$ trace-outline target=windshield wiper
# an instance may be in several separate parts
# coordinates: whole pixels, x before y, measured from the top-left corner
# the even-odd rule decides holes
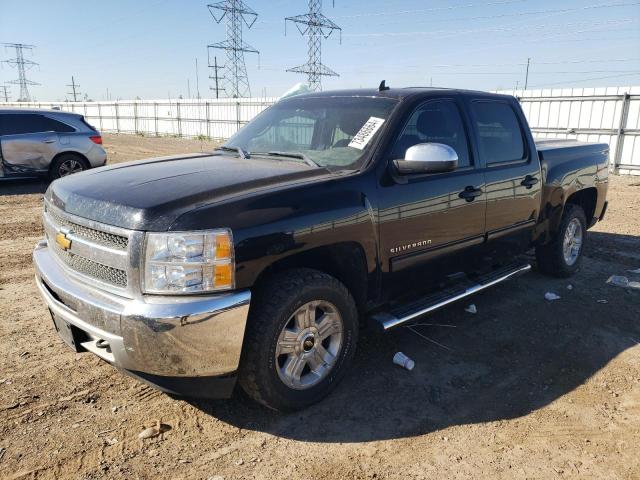
[[[306,163],[311,166],[320,167],[320,165],[316,162],[303,153],[301,152],[295,152],[273,151],[269,151],[266,155],[285,157],[293,158],[302,160]]]
[[[245,159],[250,158],[250,157],[249,153],[244,150],[240,147],[236,147],[226,146],[222,145],[224,146],[217,147],[215,150],[231,151],[236,152],[239,156],[240,158]]]

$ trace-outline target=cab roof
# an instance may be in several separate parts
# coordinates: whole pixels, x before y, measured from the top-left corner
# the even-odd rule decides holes
[[[486,92],[461,89],[455,89],[436,87],[412,87],[394,88],[392,87],[381,91],[376,88],[354,89],[346,89],[317,92],[313,92],[292,96],[286,98],[295,98],[336,97],[371,97],[390,98],[400,100],[416,96],[442,96],[442,94],[481,97],[504,98],[510,96]]]

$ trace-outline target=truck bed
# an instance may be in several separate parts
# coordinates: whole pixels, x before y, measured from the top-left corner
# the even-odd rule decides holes
[[[561,162],[568,162],[579,159],[583,162],[586,156],[591,158],[591,164],[599,164],[607,161],[609,148],[608,144],[602,143],[594,143],[582,142],[572,139],[535,139],[535,144],[541,161],[545,161],[551,166]],[[581,167],[585,167],[584,163],[582,163]]]
[[[547,214],[552,225],[558,225],[561,218],[564,199],[569,197],[578,191],[586,204],[592,206],[586,210],[588,225],[592,226],[595,221],[602,216],[606,208],[605,203],[608,180],[609,154],[609,145],[602,143],[589,143],[568,139],[537,139],[535,142],[541,164],[544,188],[542,201],[543,209]]]

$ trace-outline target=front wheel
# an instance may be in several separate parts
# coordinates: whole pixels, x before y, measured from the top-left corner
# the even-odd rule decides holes
[[[536,255],[538,267],[542,272],[562,278],[570,277],[579,267],[582,260],[587,231],[586,226],[586,217],[584,211],[579,205],[567,204],[558,230],[550,242],[536,248]]]
[[[261,291],[256,292],[247,328],[239,378],[240,384],[247,394],[261,403],[278,411],[290,411],[303,408],[325,398],[344,375],[355,353],[358,330],[358,316],[354,300],[344,285],[334,278],[324,273],[308,269],[295,269],[273,276]]]

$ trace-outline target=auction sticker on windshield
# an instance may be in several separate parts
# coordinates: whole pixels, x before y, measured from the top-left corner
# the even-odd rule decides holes
[[[380,128],[385,120],[381,118],[374,117],[370,117],[368,121],[366,122],[352,139],[348,145],[350,147],[358,149],[363,150],[371,139]]]

